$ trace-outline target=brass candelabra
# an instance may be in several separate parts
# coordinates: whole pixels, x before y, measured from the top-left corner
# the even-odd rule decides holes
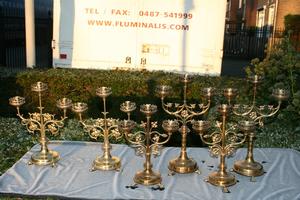
[[[137,131],[132,131],[136,126],[135,122],[129,119],[120,121],[119,126],[119,130],[125,133],[125,137],[131,144],[135,145],[137,155],[141,156],[143,155],[145,156],[144,169],[140,171],[135,174],[134,179],[135,184],[148,185],[158,185],[160,189],[164,186],[161,184],[162,180],[160,173],[152,170],[151,155],[156,156],[160,154],[160,146],[168,142],[171,136],[172,132],[176,131],[179,125],[176,120],[164,120],[162,126],[167,134],[164,133],[162,134],[157,131],[152,130],[157,127],[157,122],[151,122],[151,117],[157,110],[157,106],[150,104],[145,104],[140,106],[140,111],[146,115],[146,122],[142,122]],[[121,110],[127,114],[134,110],[133,103],[129,102],[121,104]]]
[[[246,118],[246,120],[242,120],[239,124],[240,129],[244,131],[247,136],[247,154],[245,160],[240,160],[235,162],[233,169],[236,172],[242,175],[253,177],[260,176],[264,173],[263,167],[260,163],[255,161],[253,154],[255,133],[255,129],[256,125],[262,126],[264,125],[263,120],[266,118],[274,116],[279,110],[283,101],[287,99],[289,95],[287,91],[282,89],[274,89],[272,95],[278,102],[278,104],[275,108],[273,105],[269,105],[257,106],[256,98],[257,94],[257,90],[258,84],[263,80],[262,76],[254,75],[247,78],[253,85],[253,96],[252,101],[250,105],[243,105],[235,104],[233,107],[233,114]],[[224,90],[224,94],[228,101],[231,106],[232,100],[237,94],[237,90],[233,88],[227,88]],[[255,180],[252,177],[251,180]]]
[[[199,133],[201,139],[204,143],[209,145],[209,150],[211,155],[216,157],[219,156],[220,158],[219,170],[214,172],[210,174],[207,180],[210,183],[214,185],[223,187],[224,191],[227,192],[227,187],[235,184],[236,182],[235,176],[231,173],[226,171],[226,167],[225,158],[232,155],[236,150],[237,147],[245,141],[245,135],[235,131],[234,127],[227,128],[226,123],[226,119],[231,109],[230,105],[224,104],[218,106],[218,112],[221,114],[222,120],[221,122],[217,122],[216,125],[217,130],[216,130],[211,133],[209,130],[210,126],[210,122],[208,121],[197,120],[192,122],[192,126],[195,131]]]
[[[197,162],[191,158],[188,157],[186,150],[187,135],[190,131],[188,125],[193,119],[196,116],[204,115],[209,109],[211,102],[211,97],[213,93],[213,88],[204,88],[202,91],[203,95],[206,100],[205,104],[202,103],[197,105],[195,104],[187,104],[187,90],[188,84],[192,78],[186,74],[180,78],[184,85],[183,88],[183,104],[171,103],[165,103],[165,97],[169,95],[172,89],[169,85],[162,85],[157,87],[157,92],[160,96],[163,110],[170,115],[175,116],[180,124],[181,124],[178,130],[181,134],[182,137],[181,142],[181,150],[180,155],[176,158],[171,160],[168,167],[172,174],[177,173],[191,173],[195,172],[200,173],[198,169]]]
[[[89,133],[89,135],[92,139],[96,139],[102,137],[104,141],[102,145],[103,155],[101,156],[97,156],[93,162],[92,167],[89,171],[102,170],[114,170],[119,171],[121,167],[121,162],[119,158],[111,155],[111,145],[109,139],[113,137],[118,140],[122,138],[122,134],[118,130],[118,120],[110,118],[107,118],[108,113],[106,109],[106,98],[112,93],[111,88],[107,87],[101,87],[96,89],[96,95],[103,99],[103,118],[98,118],[94,120],[83,120],[82,113],[88,109],[87,103],[79,102],[73,104],[72,107],[73,112],[77,113],[79,117],[80,122],[83,127],[85,132]]]
[[[50,165],[54,167],[60,158],[59,153],[48,148],[48,140],[46,136],[46,132],[50,132],[51,134],[56,135],[59,133],[59,129],[64,126],[63,122],[66,118],[67,110],[72,104],[72,100],[65,98],[59,99],[57,102],[57,107],[62,108],[64,113],[63,116],[60,120],[56,120],[54,114],[47,113],[43,113],[42,98],[42,92],[46,91],[48,88],[47,84],[40,82],[31,85],[31,91],[38,93],[39,104],[37,108],[38,108],[39,112],[29,113],[29,117],[25,118],[20,112],[20,108],[25,102],[25,97],[16,96],[9,99],[9,104],[15,107],[17,111],[17,115],[21,120],[22,125],[25,125],[28,131],[33,134],[39,132],[40,134],[39,141],[41,148],[39,152],[34,153],[31,157],[30,161],[28,163],[29,165],[33,164],[38,165]]]

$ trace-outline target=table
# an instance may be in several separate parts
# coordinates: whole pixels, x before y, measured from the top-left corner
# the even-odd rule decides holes
[[[55,169],[48,166],[28,166],[27,162],[34,151],[39,151],[39,145],[35,146],[28,152],[4,174],[0,178],[0,194],[5,195],[19,195],[40,197],[47,196],[76,199],[182,199],[186,200],[190,199],[207,200],[207,199],[222,200],[238,199],[247,200],[253,199],[256,200],[273,200],[278,199],[287,200],[300,199],[300,153],[291,149],[279,149],[275,148],[255,149],[254,151],[255,159],[260,162],[264,161],[265,175],[256,178],[256,182],[250,182],[250,178],[236,174],[236,177],[239,181],[235,186],[229,187],[230,193],[223,193],[219,187],[215,187],[204,181],[208,174],[217,168],[220,159],[210,157],[207,148],[188,148],[188,154],[197,161],[202,173],[199,175],[195,173],[191,174],[177,174],[173,176],[168,176],[167,162],[179,154],[181,148],[170,147],[164,148],[161,156],[152,159],[154,170],[159,171],[162,175],[165,190],[152,190],[151,187],[141,186],[135,189],[125,188],[133,183],[132,179],[137,170],[141,170],[143,167],[144,158],[136,156],[133,148],[123,145],[113,145],[112,154],[121,158],[122,168],[121,172],[109,171],[100,171],[90,172],[91,163],[97,155],[101,155],[101,143],[85,142],[51,141],[48,147],[61,153],[61,159]],[[238,150],[235,156],[226,160],[228,168],[232,167],[234,161],[245,157],[246,149],[243,148]]]

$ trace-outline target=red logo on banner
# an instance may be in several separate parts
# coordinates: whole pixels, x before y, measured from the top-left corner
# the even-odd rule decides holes
[[[60,59],[67,59],[67,54],[60,54]]]

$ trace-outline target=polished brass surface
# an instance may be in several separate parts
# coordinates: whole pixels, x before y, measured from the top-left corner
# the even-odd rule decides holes
[[[60,128],[64,125],[63,121],[66,119],[67,109],[71,107],[72,101],[66,98],[59,99],[57,102],[57,107],[62,109],[64,114],[60,121],[54,118],[54,114],[44,113],[43,112],[44,107],[42,105],[42,92],[46,91],[48,88],[47,84],[40,82],[31,85],[31,90],[38,93],[39,102],[39,106],[37,107],[39,111],[34,113],[29,113],[29,117],[25,118],[20,112],[20,108],[25,102],[25,98],[18,96],[13,97],[9,99],[9,104],[17,108],[17,115],[21,120],[22,125],[25,125],[28,131],[33,134],[38,132],[40,135],[39,139],[41,150],[33,154],[28,164],[43,165],[48,165],[55,166],[57,162],[60,158],[59,153],[55,151],[49,150],[48,145],[48,140],[45,133],[49,132],[54,135],[58,134]]]
[[[203,88],[202,93],[203,97],[206,102],[197,105],[195,104],[187,104],[187,91],[188,83],[192,81],[192,77],[186,74],[179,80],[184,84],[183,89],[183,104],[171,103],[165,103],[165,99],[171,92],[172,88],[167,85],[162,85],[157,87],[157,92],[161,98],[162,107],[167,114],[174,116],[178,119],[177,120],[181,125],[178,130],[181,134],[182,137],[181,142],[181,150],[180,155],[176,158],[171,160],[168,167],[170,171],[178,173],[192,173],[198,171],[198,166],[195,160],[189,158],[187,154],[186,147],[187,136],[190,131],[187,124],[191,123],[194,117],[204,115],[209,109],[211,101],[211,97],[213,94],[213,88]]]
[[[87,104],[82,102],[77,102],[72,105],[73,112],[77,113],[79,117],[79,120],[83,127],[85,132],[88,132],[90,137],[95,140],[101,137],[105,140],[102,145],[102,149],[103,153],[102,156],[99,156],[94,160],[90,171],[101,170],[107,171],[108,170],[114,170],[119,171],[121,167],[121,160],[117,157],[111,156],[111,145],[109,139],[113,137],[117,140],[122,138],[123,136],[118,130],[118,120],[110,118],[107,118],[108,113],[106,110],[106,98],[112,93],[111,88],[107,87],[100,87],[96,89],[96,95],[102,98],[103,104],[103,118],[99,118],[91,120],[83,120],[82,113],[88,109]]]
[[[254,160],[253,153],[253,141],[255,136],[254,132],[256,127],[255,128],[256,125],[254,121],[248,121],[244,120],[239,122],[239,127],[247,136],[248,147],[247,150],[247,155],[245,160],[240,160],[235,162],[234,165],[233,170],[238,173],[242,175],[253,177],[260,176],[264,174],[263,166],[259,163]]]
[[[226,171],[222,172],[223,171],[219,171],[215,172],[211,172],[213,173],[209,174],[208,179],[207,181],[213,185],[223,187],[228,187],[233,185],[237,182],[234,175],[231,173]]]
[[[201,120],[195,121],[192,122],[193,126],[192,126],[195,131],[199,133],[201,139],[204,143],[209,145],[209,151],[212,156],[219,156],[220,158],[219,170],[210,174],[207,181],[213,185],[223,187],[227,187],[235,184],[236,182],[234,175],[226,171],[226,167],[225,158],[232,155],[236,150],[236,148],[244,142],[246,137],[244,134],[240,134],[235,131],[234,127],[227,128],[226,123],[226,118],[228,114],[231,110],[231,106],[226,104],[218,105],[218,111],[222,117],[222,122],[217,122],[216,125],[217,130],[216,130],[211,133],[209,130],[210,126],[210,122]]]
[[[252,101],[250,105],[243,105],[235,104],[233,107],[233,113],[237,116],[243,117],[247,119],[239,121],[239,128],[246,134],[247,138],[247,155],[245,160],[240,160],[235,162],[233,169],[236,172],[243,175],[253,177],[262,175],[264,173],[262,165],[254,160],[253,153],[255,133],[256,123],[260,126],[264,126],[263,119],[274,116],[279,110],[281,105],[284,100],[288,99],[289,95],[288,91],[283,89],[273,89],[272,95],[278,102],[278,104],[275,108],[273,105],[269,105],[257,106],[256,98],[257,94],[257,90],[258,84],[263,81],[263,77],[258,75],[248,76],[248,80],[253,84],[253,97]],[[230,105],[232,102],[234,97],[236,96],[237,90],[232,88],[227,88],[224,90],[224,94]]]
[[[162,145],[169,141],[172,133],[178,129],[179,125],[176,120],[164,120],[162,126],[167,134],[164,133],[162,134],[152,129],[157,128],[157,122],[151,122],[151,117],[157,110],[156,105],[149,104],[145,104],[140,106],[140,111],[146,115],[147,121],[140,124],[139,129],[134,131],[137,124],[133,121],[129,119],[125,120],[119,122],[119,130],[125,133],[126,138],[136,149],[136,154],[140,156],[145,156],[144,169],[136,173],[133,180],[136,184],[147,185],[161,185],[162,178],[159,172],[155,172],[152,170],[151,155],[157,156],[160,155],[161,145]],[[128,114],[129,110],[134,111],[131,108],[133,104],[132,102],[126,102],[120,105],[120,109],[124,112]]]

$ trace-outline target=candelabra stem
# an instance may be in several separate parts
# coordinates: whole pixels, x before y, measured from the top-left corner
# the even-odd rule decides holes
[[[42,127],[41,132],[41,137],[39,141],[40,141],[41,147],[41,152],[46,154],[48,151],[47,142],[47,138],[45,136],[45,132]]]
[[[188,159],[187,153],[186,151],[187,135],[188,130],[187,132],[188,127],[185,125],[183,125],[182,128],[182,142],[181,146],[180,159],[184,160],[187,159]]]
[[[185,106],[187,102],[187,100],[186,102],[187,90],[187,84],[185,81],[184,86],[184,91],[183,95],[184,93],[183,102]]]
[[[220,161],[219,170],[221,174],[225,174],[226,172],[225,157],[223,153],[221,153],[220,157]]]
[[[264,172],[263,167],[261,164],[255,161],[253,156],[254,142],[254,137],[255,137],[253,132],[247,134],[248,143],[247,141],[248,144],[247,153],[245,160],[240,160],[235,162],[234,165],[233,170],[238,173],[242,175],[254,177],[263,175]]]
[[[254,140],[254,136],[253,134],[249,134],[248,137],[247,145],[248,144],[247,154],[246,158],[247,162],[255,162],[253,157],[253,153],[254,143],[253,144]]]
[[[103,98],[103,108],[104,122],[104,129],[107,130],[107,119],[106,104],[106,98]],[[107,136],[107,132],[105,132],[105,136]],[[104,140],[106,138],[107,140],[107,137],[104,137]]]
[[[128,119],[129,121],[130,119],[130,112],[127,113]]]
[[[198,170],[197,162],[187,156],[186,148],[187,136],[188,132],[190,131],[186,124],[183,124],[180,130],[182,136],[182,140],[181,151],[179,157],[170,161],[169,164],[168,168],[172,171],[178,173],[192,173]]]
[[[152,171],[151,157],[150,140],[150,116],[145,117],[147,118],[147,122],[146,135],[146,148],[145,157],[146,159],[144,164],[145,170],[143,170],[147,173],[151,173]]]

